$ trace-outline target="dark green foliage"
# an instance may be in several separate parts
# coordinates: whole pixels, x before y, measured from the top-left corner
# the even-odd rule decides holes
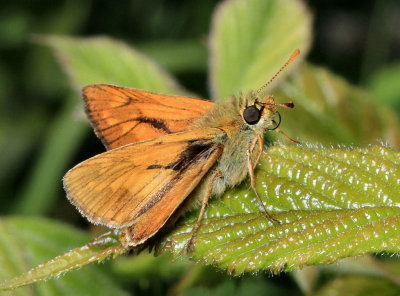
[[[276,0],[208,1],[82,1],[55,1],[51,6],[40,0],[33,3],[5,3],[0,13],[0,161],[0,209],[3,216],[0,222],[0,280],[9,279],[59,255],[56,259],[7,283],[13,287],[49,277],[80,267],[114,252],[118,243],[113,235],[88,247],[83,246],[106,229],[94,230],[97,235],[76,231],[74,227],[88,227],[79,214],[66,200],[60,181],[66,170],[78,162],[104,150],[90,131],[82,111],[79,89],[88,83],[111,83],[172,94],[195,93],[218,100],[259,87],[271,77],[297,47],[303,51],[296,64],[291,65],[267,91],[276,95],[277,101],[294,100],[295,110],[282,110],[282,130],[304,144],[303,148],[283,145],[267,148],[257,171],[258,186],[270,211],[286,224],[272,226],[263,216],[246,182],[210,203],[195,243],[195,251],[188,256],[179,254],[198,215],[195,211],[179,221],[177,227],[155,241],[157,252],[171,251],[175,262],[166,253],[156,258],[146,253],[107,260],[105,264],[92,264],[57,278],[11,291],[17,295],[126,295],[131,294],[230,295],[235,294],[397,295],[399,291],[398,261],[388,256],[370,255],[329,265],[341,258],[372,253],[397,253],[399,244],[399,158],[396,150],[400,145],[398,116],[400,112],[397,64],[385,66],[397,53],[390,26],[396,7],[395,1],[370,1],[357,11],[354,4],[329,4],[316,1],[304,2],[293,0],[287,6]],[[363,81],[366,85],[354,86],[325,68],[304,61],[310,48],[310,61],[334,70],[352,81]],[[207,48],[205,37],[209,32],[210,36],[209,84],[206,88]],[[58,35],[80,36],[107,35],[101,38],[71,38]],[[51,219],[27,217],[21,215],[47,216]],[[59,225],[61,219],[75,226]],[[269,276],[281,270],[293,272]],[[226,270],[241,277],[226,275]],[[367,40],[366,51],[361,40]],[[312,30],[312,15],[316,21]]]

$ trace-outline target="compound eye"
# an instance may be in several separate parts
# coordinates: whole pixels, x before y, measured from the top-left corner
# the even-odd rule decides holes
[[[246,122],[247,123],[251,125],[258,123],[261,117],[261,111],[258,109],[253,105],[253,106],[246,107],[246,108],[243,113],[243,117]]]

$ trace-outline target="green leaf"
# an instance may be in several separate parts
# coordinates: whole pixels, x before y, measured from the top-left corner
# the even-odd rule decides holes
[[[323,68],[305,64],[288,79],[281,83],[275,94],[278,102],[290,100],[294,102],[295,108],[290,110],[281,109],[282,120],[281,129],[290,136],[295,135],[300,142],[310,141],[328,145],[333,144],[358,145],[377,144],[381,141],[385,141],[394,147],[400,147],[400,131],[394,114],[382,106],[377,106],[372,102],[371,97],[366,91],[350,84],[340,77]]]
[[[51,37],[40,37],[41,41],[49,46],[54,50],[59,61],[71,79],[74,86],[80,90],[83,86],[96,83],[106,83],[119,85],[172,94],[183,93],[182,89],[174,79],[151,60],[134,49],[121,42],[106,37],[88,38],[77,38],[53,36]]]
[[[279,290],[279,289],[266,281],[265,279],[259,278],[258,279],[250,278],[251,279],[244,280],[237,283],[231,280],[226,280],[219,284],[211,287],[202,286],[193,288],[187,291],[182,295],[187,296],[201,296],[205,295],[220,296],[227,296],[234,295],[238,296],[255,295],[284,295],[284,291]]]
[[[348,277],[343,277],[337,278],[332,281],[314,295],[321,296],[337,295],[368,296],[375,296],[390,295],[394,296],[400,294],[400,289],[399,285],[386,281],[384,279],[369,277],[353,276]]]
[[[305,58],[311,42],[311,16],[302,2],[297,0],[280,1],[276,0],[252,0],[244,1],[232,0],[223,2],[218,8],[214,15],[210,41],[211,57],[210,69],[212,98],[220,100],[230,95],[237,95],[241,92],[246,92],[260,88],[283,66],[295,49],[299,48],[302,52],[297,62]],[[280,75],[280,80],[291,71],[288,70]],[[289,67],[293,70],[293,64]]]
[[[283,223],[275,225],[265,218],[254,194],[246,183],[224,194],[222,199],[210,202],[195,241],[195,250],[189,257],[207,264],[212,264],[236,274],[270,269],[274,272],[294,270],[305,265],[315,265],[334,262],[341,258],[366,254],[373,252],[400,252],[400,246],[400,183],[399,154],[388,148],[382,147],[373,147],[362,149],[327,149],[281,146],[273,146],[263,155],[256,174],[257,180],[257,187],[265,202],[267,210]],[[191,215],[183,220],[183,224],[166,237],[160,245],[161,252],[169,250],[177,257],[190,238],[197,215]]]
[[[397,258],[390,254],[385,255],[380,253],[377,257],[371,254],[367,255],[355,258],[348,258],[341,260],[337,264],[325,265],[318,267],[319,270],[326,274],[342,276],[347,275],[353,276],[376,277],[382,278],[397,285],[400,285],[400,266],[399,262]],[[308,267],[311,268],[316,268],[314,267]]]
[[[396,63],[391,65],[384,68],[373,75],[369,80],[367,87],[371,91],[373,99],[379,104],[387,104],[393,107],[395,107],[397,112],[400,113],[400,85],[398,82],[400,79],[400,63]]]
[[[207,51],[204,44],[198,40],[187,40],[183,41],[175,40],[170,40],[168,41],[157,41],[138,45],[138,49],[143,52],[154,60],[164,68],[173,73],[198,72],[205,72],[207,63]]]
[[[0,261],[1,265],[0,278],[7,281],[0,283],[0,289],[12,289],[38,281],[61,275],[67,271],[81,267],[91,262],[103,259],[116,251],[119,242],[111,235],[101,237],[89,244],[75,249],[57,257],[54,257],[77,245],[82,245],[90,240],[88,235],[51,220],[39,218],[8,218],[0,220]],[[84,272],[69,274],[58,279],[40,283],[32,287],[14,290],[20,295],[31,295],[34,290],[36,295],[74,295],[76,290],[85,291],[86,295],[127,295],[121,290],[115,286],[100,266],[87,266]],[[20,274],[33,266],[37,267],[21,275]],[[39,264],[53,257],[48,263]],[[93,283],[101,283],[101,285],[93,285]],[[17,277],[10,279],[12,277],[17,275]]]
[[[171,258],[170,254],[165,254],[155,257],[152,253],[146,252],[142,252],[136,256],[129,256],[131,257],[121,256],[114,259],[112,266],[113,274],[116,274],[120,281],[122,279],[127,282],[130,283],[147,279],[151,282],[154,277],[160,277],[164,280],[176,281],[187,268],[189,264],[193,264],[188,260],[181,260],[177,262],[171,262]]]

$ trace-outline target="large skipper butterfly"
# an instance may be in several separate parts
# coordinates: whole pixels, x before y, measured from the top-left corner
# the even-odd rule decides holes
[[[256,189],[254,170],[263,150],[263,134],[269,130],[276,130],[292,141],[279,129],[280,117],[276,106],[292,108],[292,102],[277,104],[273,96],[260,92],[300,53],[297,49],[287,62],[268,83],[257,91],[249,93],[219,104],[203,100],[179,96],[169,96],[141,90],[102,84],[88,85],[83,90],[86,112],[96,133],[108,150],[79,164],[67,172],[63,180],[68,198],[88,220],[94,223],[121,229],[121,242],[126,247],[133,247],[144,242],[157,233],[175,211],[202,207],[188,247],[192,243],[198,229],[209,198],[215,196],[220,196],[227,188],[231,188],[249,176],[254,191],[267,218],[276,223],[281,223],[268,213]],[[279,117],[278,123],[273,119]]]

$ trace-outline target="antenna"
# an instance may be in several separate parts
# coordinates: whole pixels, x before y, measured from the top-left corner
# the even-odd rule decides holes
[[[286,67],[300,54],[300,50],[298,49],[296,49],[288,60],[274,76],[264,85],[260,88],[258,89],[257,93],[258,93],[266,87],[271,84],[271,83]]]

